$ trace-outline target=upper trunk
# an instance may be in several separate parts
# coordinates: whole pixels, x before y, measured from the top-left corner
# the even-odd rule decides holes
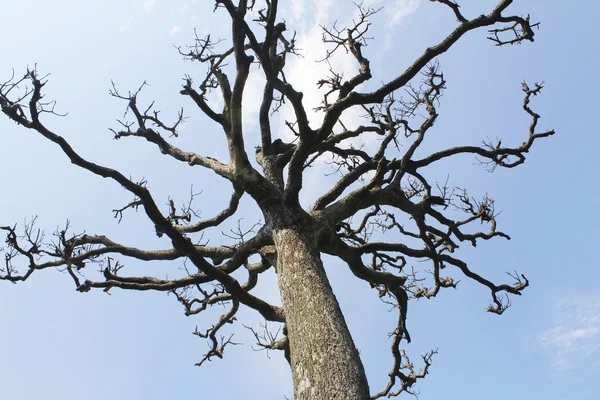
[[[274,230],[274,238],[277,251],[277,271],[282,300],[286,315],[287,334],[289,342],[295,399],[351,399],[356,400],[369,399],[369,389],[363,366],[338,303],[326,276],[314,236],[309,229],[288,228]]]

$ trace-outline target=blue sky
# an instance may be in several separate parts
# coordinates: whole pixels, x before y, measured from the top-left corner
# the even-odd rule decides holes
[[[440,117],[426,144],[428,149],[480,142],[486,138],[503,137],[503,143],[520,144],[530,123],[521,109],[520,81],[546,81],[546,90],[531,103],[542,116],[541,129],[555,128],[557,135],[536,144],[522,167],[488,173],[469,157],[458,159],[429,174],[442,181],[450,172],[450,183],[481,195],[489,192],[502,212],[498,223],[514,240],[483,243],[475,249],[459,249],[472,269],[496,281],[509,280],[504,271],[519,270],[531,280],[531,287],[500,317],[483,312],[490,299],[488,291],[466,280],[434,299],[411,304],[408,323],[413,341],[406,349],[415,361],[430,348],[439,348],[427,379],[420,383],[421,398],[504,399],[508,397],[559,400],[593,400],[600,389],[600,276],[595,255],[600,193],[597,176],[596,77],[599,58],[593,40],[600,6],[590,0],[516,0],[511,9],[542,22],[535,43],[496,49],[483,31],[471,33],[440,59],[448,87],[439,107]],[[45,92],[68,117],[46,119],[49,125],[89,159],[119,169],[135,179],[146,177],[156,199],[167,199],[170,194],[182,201],[191,184],[204,191],[198,200],[203,216],[214,215],[229,198],[229,186],[208,173],[173,163],[144,142],[132,140],[113,141],[109,130],[125,110],[125,104],[108,96],[111,79],[125,92],[148,82],[141,101],[156,101],[162,115],[174,117],[182,105],[190,117],[177,144],[203,154],[224,159],[226,150],[220,136],[179,92],[184,73],[201,78],[203,67],[182,61],[173,46],[192,43],[193,30],[228,37],[224,12],[212,13],[213,1],[103,1],[0,1],[4,33],[0,46],[0,79],[9,77],[13,66],[19,75],[36,62],[40,72],[51,73]],[[224,359],[194,368],[207,346],[190,332],[214,323],[220,310],[189,318],[171,295],[117,291],[78,294],[68,276],[48,270],[19,285],[0,284],[0,381],[2,398],[124,399],[213,398],[283,399],[292,395],[289,368],[281,355],[252,351],[252,335],[239,325],[232,330],[244,345],[227,348]],[[0,225],[11,225],[38,214],[38,225],[50,233],[70,219],[75,230],[106,234],[116,240],[147,248],[168,246],[157,238],[142,214],[129,213],[119,225],[110,211],[127,203],[131,198],[115,184],[74,168],[54,145],[0,117],[0,160],[3,182],[0,200]],[[422,0],[365,1],[365,5],[386,6],[374,19],[374,39],[365,50],[371,60],[375,82],[388,80],[404,69],[426,47],[436,43],[456,25],[448,8]],[[364,283],[355,281],[342,263],[325,257],[326,268],[361,353],[373,393],[384,387],[391,362],[387,333],[394,328],[395,316]],[[314,83],[323,67],[313,63],[326,49],[319,42],[318,23],[344,22],[352,15],[351,2],[297,0],[282,10],[290,27],[297,30],[300,47],[308,50],[304,59],[289,61],[289,80],[304,91],[307,104],[319,102]],[[255,71],[248,87],[245,119],[250,149],[256,139],[256,100],[261,92],[260,71]],[[125,262],[132,274],[179,276],[182,272],[180,264]],[[308,179],[303,198],[306,203],[330,184],[319,167]],[[464,14],[471,17],[490,11],[496,1],[462,1]],[[260,282],[259,290],[269,301],[279,301],[273,274]],[[246,201],[242,223],[249,226],[260,218]],[[243,323],[259,325],[258,315],[245,309],[239,316]],[[333,65],[350,74],[356,67],[350,60],[338,59]],[[212,235],[216,242],[226,241],[217,229]]]

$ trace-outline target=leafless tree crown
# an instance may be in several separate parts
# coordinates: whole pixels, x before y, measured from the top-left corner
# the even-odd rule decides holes
[[[501,315],[510,305],[509,295],[519,295],[530,284],[523,274],[511,273],[514,284],[496,284],[475,272],[459,257],[459,247],[498,237],[510,238],[497,228],[497,212],[492,197],[474,198],[467,190],[429,181],[424,170],[450,157],[469,154],[489,170],[520,166],[536,140],[555,134],[537,129],[540,116],[531,107],[531,100],[542,91],[542,83],[523,84],[523,110],[532,120],[520,144],[510,147],[499,140],[478,145],[450,147],[422,157],[415,156],[424,139],[433,132],[446,81],[437,58],[452,47],[463,35],[480,28],[489,29],[489,40],[498,46],[533,41],[535,25],[529,18],[507,14],[511,0],[501,0],[491,12],[470,19],[453,0],[430,0],[447,8],[457,21],[456,28],[437,44],[424,50],[407,69],[372,91],[361,91],[361,85],[372,78],[367,42],[371,19],[378,10],[358,6],[358,16],[349,27],[323,27],[323,40],[330,46],[323,63],[339,52],[356,61],[356,74],[346,78],[332,68],[330,75],[314,79],[324,94],[319,109],[324,115],[318,127],[311,127],[303,95],[285,75],[286,60],[298,54],[295,35],[277,15],[278,0],[250,1],[217,0],[214,12],[228,15],[232,28],[231,42],[196,36],[192,46],[178,48],[182,56],[207,68],[201,80],[186,76],[181,91],[212,123],[206,130],[221,131],[229,152],[229,161],[217,160],[173,145],[185,118],[183,108],[173,122],[164,121],[153,103],[142,100],[142,88],[124,94],[113,85],[110,95],[127,103],[128,114],[113,131],[115,139],[142,138],[175,161],[210,170],[232,184],[230,202],[215,216],[202,220],[194,210],[195,191],[180,209],[172,198],[162,207],[144,180],[134,181],[121,172],[86,160],[46,122],[47,114],[56,114],[54,102],[46,100],[43,91],[48,78],[31,68],[22,76],[14,76],[0,85],[0,105],[5,116],[55,143],[72,163],[96,175],[116,181],[133,196],[131,202],[112,211],[119,222],[131,209],[142,209],[156,229],[156,234],[169,240],[166,249],[143,249],[116,242],[105,235],[74,232],[68,224],[49,236],[35,226],[35,219],[20,228],[14,225],[0,227],[7,234],[0,279],[17,283],[44,269],[57,269],[68,273],[80,293],[96,289],[154,290],[172,293],[183,306],[186,315],[195,315],[214,305],[228,305],[227,311],[210,328],[194,332],[209,341],[210,348],[197,364],[222,356],[227,344],[235,344],[232,336],[221,333],[224,326],[235,322],[240,303],[257,311],[278,331],[250,328],[261,348],[282,350],[289,357],[284,308],[271,304],[252,293],[261,274],[277,266],[277,250],[272,231],[291,224],[313,227],[319,252],[339,257],[357,278],[368,282],[382,300],[398,308],[398,325],[391,334],[393,361],[387,386],[371,398],[414,392],[413,384],[427,374],[435,350],[423,356],[423,368],[417,370],[400,346],[402,341],[411,342],[406,322],[408,300],[434,297],[444,288],[456,288],[457,282],[443,273],[450,268],[490,289],[491,298],[487,311]],[[242,117],[243,93],[251,68],[259,68],[266,78],[259,113],[260,147],[251,152],[245,150]],[[243,195],[250,196],[263,213],[264,222],[249,229],[240,226],[227,234],[237,240],[236,245],[210,245],[201,239],[204,233],[238,217],[236,213]],[[340,178],[307,209],[300,205],[299,196],[307,168],[320,161],[330,162]],[[176,279],[128,275],[123,260],[130,258],[141,260],[186,260],[187,276]],[[285,121],[295,140],[288,143],[274,136],[270,124],[283,103],[292,107],[295,120]],[[359,110],[364,124],[347,128],[341,120],[342,113]],[[378,138],[375,151],[355,146],[356,140],[367,136]],[[212,109],[206,97],[212,92],[221,96],[223,109]],[[247,273],[246,283],[234,278],[232,274],[241,269]],[[248,262],[252,256],[261,258],[257,263]],[[234,66],[233,72],[226,71],[225,64]]]

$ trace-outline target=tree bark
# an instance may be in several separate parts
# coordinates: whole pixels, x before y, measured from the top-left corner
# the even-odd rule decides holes
[[[287,334],[289,341],[295,400],[347,399],[358,400],[369,399],[369,388],[363,366],[336,298],[328,281],[313,233],[306,229],[291,228],[275,230],[274,237],[277,250],[277,271],[282,300],[286,315]]]

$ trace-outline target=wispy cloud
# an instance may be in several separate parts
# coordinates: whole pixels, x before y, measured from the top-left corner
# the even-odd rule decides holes
[[[315,129],[322,123],[324,112],[316,109],[322,104],[325,95],[330,88],[326,85],[319,86],[318,81],[332,77],[333,73],[338,74],[346,81],[358,73],[359,65],[352,55],[340,48],[325,62],[319,62],[335,47],[330,43],[324,43],[322,26],[331,28],[335,23],[335,28],[343,30],[346,25],[351,27],[357,16],[357,12],[351,1],[339,2],[331,0],[321,0],[304,1],[294,0],[282,13],[282,18],[287,21],[293,21],[292,25],[297,33],[296,44],[302,57],[287,56],[285,73],[287,80],[299,91],[303,93],[302,103],[307,111],[310,126]],[[313,163],[311,169],[305,176],[304,188],[301,194],[301,203],[308,206],[321,194],[337,180],[338,176],[331,176],[332,169],[329,156],[323,156]],[[297,138],[282,121],[288,121],[293,123],[296,119],[293,109],[288,105],[277,115],[278,121],[273,124],[277,133],[284,141],[289,142]],[[344,112],[341,119],[347,129],[352,129],[364,122],[362,116],[365,110],[352,107]],[[353,147],[368,150],[372,138],[361,137],[346,140],[341,147]],[[333,103],[339,95],[335,92],[329,95],[328,102]],[[336,132],[343,128],[335,126]],[[339,7],[342,2],[345,7]]]
[[[130,28],[132,23],[134,19],[133,17],[130,17],[125,24],[121,25],[118,30],[120,32],[124,32]]]
[[[417,10],[422,0],[366,0],[361,4],[365,7],[370,7],[376,9],[383,7],[383,13],[385,14],[387,22],[386,24],[388,29],[393,28],[401,24],[411,15]]]
[[[596,358],[600,353],[600,295],[591,293],[586,295],[579,294],[562,298],[553,308],[553,323],[539,337],[539,344],[546,350],[553,353],[552,367],[557,370],[566,370],[576,367],[581,362]]]
[[[413,14],[418,8],[420,4],[421,0],[395,0],[391,4],[387,6],[389,11],[387,23],[388,27],[394,27],[404,22],[406,18]]]
[[[188,4],[189,3],[185,2],[181,4],[176,8],[176,10],[178,13],[183,15],[186,14],[186,13],[188,9]]]
[[[292,0],[291,3],[291,17],[292,17],[294,21],[298,21],[302,19],[304,15],[305,5],[305,0]]]
[[[297,46],[303,57],[289,56],[286,66],[286,76],[296,89],[303,93],[303,103],[309,112],[309,122],[314,126],[318,126],[323,117],[323,112],[315,110],[322,102],[328,87],[319,87],[317,83],[320,79],[328,77],[334,71],[347,79],[355,75],[358,70],[358,65],[354,59],[342,49],[338,51],[326,62],[317,62],[325,57],[328,51],[332,50],[332,45],[323,42],[323,33],[322,26],[332,26],[337,18],[338,20],[337,26],[351,25],[352,21],[352,12],[343,15],[336,10],[332,0],[323,0],[310,2],[293,1],[283,19],[292,19],[305,13],[305,9],[313,9],[312,18],[307,14],[294,25],[298,33]],[[344,122],[352,126],[356,118],[350,111],[344,114]],[[287,108],[288,114],[283,116],[288,120],[294,120],[292,109]],[[287,139],[292,139],[292,133],[284,129]],[[329,101],[335,101],[335,93],[330,96]]]
[[[146,0],[143,4],[143,6],[144,10],[148,13],[152,12],[156,8],[157,2],[157,0]]]
[[[344,2],[331,0],[291,0],[285,7],[281,8],[280,17],[289,23],[288,39],[291,39],[291,27],[296,34],[296,48],[302,56],[298,57],[291,55],[286,58],[285,78],[297,90],[303,93],[302,103],[307,111],[310,126],[316,128],[321,124],[324,113],[316,109],[320,106],[328,89],[327,85],[319,88],[318,81],[332,76],[332,71],[342,76],[345,81],[358,74],[359,66],[353,56],[341,48],[326,62],[320,62],[334,46],[330,43],[323,43],[323,33],[322,26],[341,29],[345,26],[350,26],[357,20],[358,12],[350,0]],[[387,28],[389,24],[399,24],[416,10],[421,0],[364,0],[363,6],[377,8],[384,6],[384,13],[374,17],[372,22],[378,22]],[[331,166],[326,163],[331,160],[324,157],[315,162],[310,172],[305,178],[307,183],[302,193],[302,204],[308,204],[331,183],[337,178],[333,177],[325,184],[323,175],[331,171]],[[246,126],[255,128],[263,89],[262,70],[250,76],[245,91],[247,101],[244,105],[244,121]],[[296,118],[292,108],[287,102],[273,118],[272,127],[274,138],[280,137],[288,143],[297,139],[284,122],[294,123]],[[364,111],[360,108],[351,108],[344,112],[341,119],[347,129],[352,129],[364,122],[363,117]],[[354,138],[344,141],[343,146],[358,148],[368,151],[381,143],[374,136]],[[338,93],[332,93],[328,99],[329,103],[335,101]],[[385,34],[394,35],[389,28]],[[339,125],[336,130],[342,129]]]
[[[170,35],[174,35],[182,30],[182,28],[178,25],[174,25],[170,28],[169,33]]]

